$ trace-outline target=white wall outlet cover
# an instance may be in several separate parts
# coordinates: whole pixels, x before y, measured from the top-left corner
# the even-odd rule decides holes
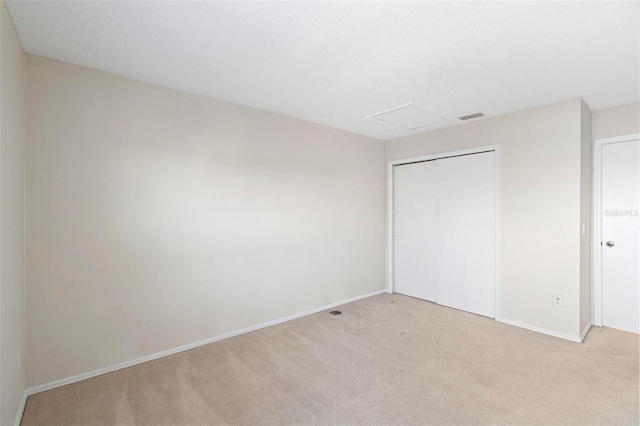
[[[553,306],[558,307],[562,307],[563,305],[563,297],[562,295],[554,294],[553,297]]]

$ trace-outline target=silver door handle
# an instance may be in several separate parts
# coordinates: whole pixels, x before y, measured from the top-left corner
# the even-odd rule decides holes
[[[606,244],[607,247],[614,247],[615,243],[612,241],[607,241]]]

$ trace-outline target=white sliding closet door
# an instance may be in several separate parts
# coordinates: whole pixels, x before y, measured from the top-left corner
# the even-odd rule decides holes
[[[496,265],[496,198],[494,152],[483,153],[436,160],[437,186],[437,230],[436,235],[437,257],[437,303],[462,310],[490,317],[495,317]]]
[[[397,166],[393,167],[394,179],[394,276],[395,292],[431,301],[436,301],[436,162],[432,161],[422,162]]]

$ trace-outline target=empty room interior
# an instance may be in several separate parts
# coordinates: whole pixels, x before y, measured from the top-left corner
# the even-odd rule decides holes
[[[640,421],[640,1],[545,2],[111,1],[0,0],[0,425],[546,425],[638,425]]]

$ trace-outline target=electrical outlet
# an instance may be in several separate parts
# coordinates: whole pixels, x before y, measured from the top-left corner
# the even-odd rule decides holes
[[[553,306],[562,308],[563,306],[563,297],[562,295],[554,294],[553,297]]]

